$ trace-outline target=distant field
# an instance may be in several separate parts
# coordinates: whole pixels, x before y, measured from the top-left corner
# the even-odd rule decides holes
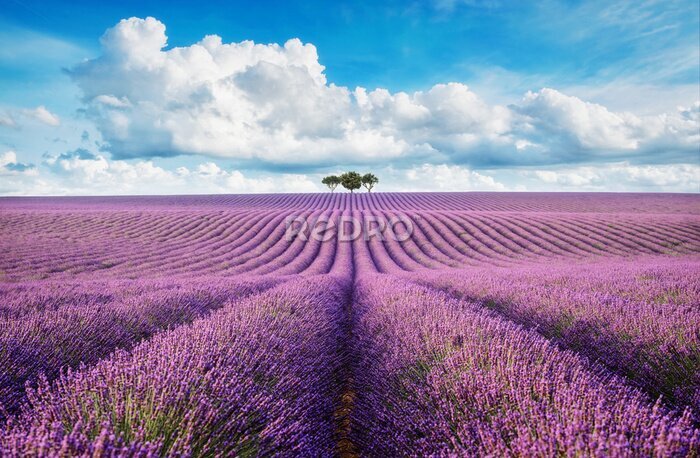
[[[81,198],[3,198],[0,206],[0,455],[195,456],[284,454],[322,456],[484,455],[693,456],[700,455],[700,196],[655,194],[331,193],[326,194]]]

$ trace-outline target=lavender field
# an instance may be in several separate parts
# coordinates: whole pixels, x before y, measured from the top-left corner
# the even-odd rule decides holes
[[[1,198],[0,207],[0,456],[700,456],[700,196],[687,194],[330,193],[161,197]]]

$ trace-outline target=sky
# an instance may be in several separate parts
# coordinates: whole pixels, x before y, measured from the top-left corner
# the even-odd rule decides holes
[[[379,176],[378,191],[585,191],[700,192],[700,3],[693,1],[571,1],[511,2],[498,0],[241,2],[123,1],[117,2],[0,0],[0,195],[76,195],[313,192],[323,191],[322,176],[352,170]]]

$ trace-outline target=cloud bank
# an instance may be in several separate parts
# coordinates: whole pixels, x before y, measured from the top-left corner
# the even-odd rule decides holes
[[[112,160],[101,154],[94,154],[82,148],[56,155],[45,155],[40,164],[21,163],[13,150],[0,154],[0,195],[79,195],[182,194],[306,192],[322,192],[326,189],[320,184],[321,174],[266,173],[253,175],[239,170],[225,170],[213,161],[207,161],[188,167],[183,166],[170,170],[155,164],[153,160]],[[700,165],[635,166],[628,163],[616,163],[599,166],[583,166],[524,170],[516,168],[502,169],[495,172],[482,172],[458,165],[422,163],[405,168],[386,166],[371,169],[380,177],[380,191],[551,191],[556,190],[579,191],[667,191],[700,192]]]
[[[189,46],[168,48],[165,25],[154,18],[122,20],[102,36],[100,55],[67,71],[81,93],[83,106],[77,117],[60,110],[61,117],[44,106],[6,108],[0,112],[0,127],[5,133],[45,139],[29,145],[51,145],[31,152],[5,139],[5,152],[0,154],[0,194],[30,195],[153,194],[304,192],[324,191],[319,181],[324,174],[346,170],[373,171],[381,178],[379,191],[661,191],[700,192],[700,100],[691,100],[669,113],[646,110],[644,115],[616,110],[552,88],[544,88],[508,98],[513,103],[491,104],[464,83],[449,82],[413,92],[392,92],[382,88],[344,87],[329,82],[314,45],[293,39],[283,44],[227,43],[213,34]],[[74,135],[75,141],[67,141],[63,135]]]
[[[150,160],[125,161],[121,160],[111,160],[100,154],[94,154],[82,148],[57,155],[46,155],[40,165],[19,163],[15,151],[8,151],[0,155],[0,193],[10,195],[95,195],[168,194],[260,193],[283,192],[312,192],[320,190],[306,175],[284,174],[250,177],[238,170],[226,171],[213,162],[205,162],[191,168],[182,166],[172,171],[156,165]]]
[[[294,38],[284,44],[226,43],[213,34],[190,46],[168,49],[165,25],[154,18],[129,18],[107,31],[101,39],[102,54],[75,67],[69,73],[82,91],[88,117],[94,121],[103,138],[105,148],[116,160],[194,154],[230,159],[247,166],[320,168],[344,164],[443,164],[474,168],[566,165],[610,161],[640,164],[672,162],[697,163],[700,103],[693,101],[676,112],[645,116],[611,110],[549,88],[525,94],[521,100],[509,106],[490,105],[462,83],[438,84],[425,91],[391,93],[385,89],[347,88],[328,82],[314,46]]]

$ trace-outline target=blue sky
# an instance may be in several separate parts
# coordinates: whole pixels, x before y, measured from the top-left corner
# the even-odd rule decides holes
[[[696,1],[584,2],[427,1],[423,2],[118,2],[113,3],[0,0],[0,182],[0,194],[82,194],[305,191],[317,190],[320,175],[350,168],[378,171],[384,190],[562,190],[700,191],[700,8]],[[264,45],[250,50],[225,46],[247,40]],[[202,46],[202,38],[216,34],[221,40]]]

